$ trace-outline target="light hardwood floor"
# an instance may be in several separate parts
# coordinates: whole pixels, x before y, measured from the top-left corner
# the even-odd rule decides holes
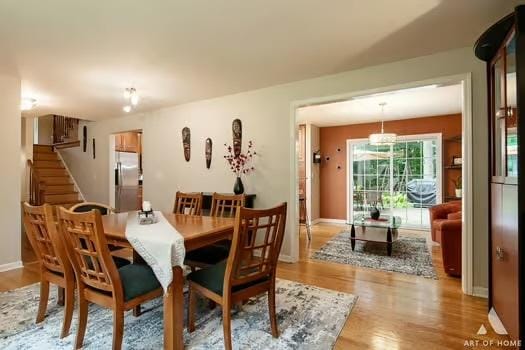
[[[359,298],[342,331],[335,346],[336,349],[482,349],[494,349],[498,346],[482,347],[483,341],[493,341],[505,339],[495,334],[487,323],[487,299],[466,296],[461,293],[460,279],[448,277],[441,267],[441,252],[439,246],[429,244],[439,280],[431,280],[426,278],[347,265],[311,260],[310,255],[332,237],[342,230],[344,226],[319,224],[312,227],[313,240],[309,244],[303,231],[301,235],[300,261],[295,264],[280,263],[278,269],[278,277],[354,294]],[[0,291],[10,290],[37,282],[39,278],[38,265],[28,264],[25,268],[0,273]],[[487,327],[488,332],[486,336],[475,335],[482,323]],[[464,347],[465,340],[479,340],[478,347]],[[428,233],[413,231],[402,231],[403,235],[428,235]]]
[[[311,260],[310,255],[345,227],[341,225],[318,224],[312,227],[313,241],[308,243],[303,227],[300,238],[300,261],[296,264],[280,264],[278,271],[278,277],[354,294],[359,298],[336,343],[335,349],[470,349],[464,346],[465,340],[480,340],[477,349],[494,349],[498,346],[482,347],[482,341],[498,340],[506,339],[495,334],[488,325],[487,314],[487,299],[467,296],[461,293],[461,284],[460,279],[448,277],[442,267],[440,247],[431,243],[428,232],[402,230],[401,235],[427,237],[439,280],[432,280],[421,277],[348,265]],[[476,336],[477,331],[483,322],[489,333],[485,336]]]

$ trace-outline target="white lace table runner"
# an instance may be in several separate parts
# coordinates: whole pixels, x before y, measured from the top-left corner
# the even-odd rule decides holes
[[[136,212],[130,212],[128,216],[126,230],[126,237],[133,247],[152,269],[165,292],[173,279],[172,266],[183,266],[185,255],[184,237],[168,222],[161,212],[155,211],[158,222],[148,225],[141,225],[139,224]]]

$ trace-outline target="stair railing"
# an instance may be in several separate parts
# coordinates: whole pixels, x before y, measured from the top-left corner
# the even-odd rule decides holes
[[[31,205],[43,205],[45,197],[45,183],[41,180],[39,176],[38,171],[33,165],[32,160],[27,160],[27,163],[29,171],[29,201]]]
[[[61,144],[65,142],[76,141],[78,140],[78,131],[79,119],[73,118],[57,115],[53,115],[53,144]]]

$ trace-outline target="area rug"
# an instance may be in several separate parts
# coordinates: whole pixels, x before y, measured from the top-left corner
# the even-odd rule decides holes
[[[232,330],[233,348],[238,349],[328,349],[332,348],[357,299],[354,295],[329,290],[285,280],[279,279],[277,283],[276,305],[280,337],[275,339],[271,336],[268,312],[267,297],[263,295],[249,300],[241,309],[232,311]],[[73,349],[77,321],[75,312],[70,336],[59,340],[59,333],[62,325],[63,309],[56,305],[56,292],[51,293],[46,320],[37,326],[34,321],[38,304],[39,285],[35,284],[27,287],[0,294],[0,349]],[[123,349],[161,349],[163,345],[162,301],[160,298],[143,305],[144,313],[138,318],[133,317],[130,312],[126,313]],[[206,301],[200,299],[196,321],[196,331],[190,334],[184,329],[184,340],[187,349],[223,349],[223,331],[220,307],[210,310]],[[84,345],[84,349],[110,349],[112,340],[112,314],[110,310],[90,304],[87,329]]]
[[[388,271],[397,272],[425,277],[425,278],[438,279],[432,262],[432,258],[428,250],[425,238],[413,237],[400,237],[392,246],[392,256],[387,255],[386,245],[383,243],[356,241],[355,251],[351,251],[350,231],[343,231],[335,236],[311,256],[314,259],[333,262]]]

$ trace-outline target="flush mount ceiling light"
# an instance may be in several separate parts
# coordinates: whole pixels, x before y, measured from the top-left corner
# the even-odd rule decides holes
[[[383,121],[384,117],[384,108],[386,104],[385,102],[379,104],[381,107],[381,133],[377,133],[369,135],[369,144],[377,146],[388,146],[393,145],[396,143],[397,135],[394,133],[385,133],[384,130],[384,125]]]
[[[127,113],[129,113],[133,108],[133,107],[137,106],[139,101],[139,97],[137,93],[135,88],[126,88],[123,95],[125,99],[130,103],[123,107],[123,111]]]
[[[35,106],[36,108],[37,103],[36,99],[32,98],[22,98],[20,107],[22,111],[27,111],[33,109]]]

